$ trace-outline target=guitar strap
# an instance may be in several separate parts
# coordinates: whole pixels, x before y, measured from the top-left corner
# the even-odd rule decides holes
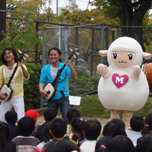
[[[55,89],[57,89],[58,81],[59,83],[60,75],[56,81],[55,85],[54,86]]]

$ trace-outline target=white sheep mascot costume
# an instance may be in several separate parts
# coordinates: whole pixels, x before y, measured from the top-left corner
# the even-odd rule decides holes
[[[98,86],[98,94],[100,101],[103,105],[106,108],[111,110],[111,117],[110,119],[116,118],[120,118],[120,110],[123,110],[123,121],[125,122],[126,128],[127,130],[130,126],[130,119],[132,116],[132,111],[136,111],[142,108],[146,102],[149,95],[149,88],[147,80],[145,75],[141,69],[140,70],[140,66],[142,63],[143,57],[148,60],[151,56],[151,54],[143,52],[143,51],[140,45],[135,39],[128,37],[121,37],[117,39],[110,45],[110,46],[108,50],[103,50],[98,52],[102,56],[107,56],[108,64],[109,62],[109,67],[103,64],[99,64],[97,67],[98,72],[102,76],[99,81]]]

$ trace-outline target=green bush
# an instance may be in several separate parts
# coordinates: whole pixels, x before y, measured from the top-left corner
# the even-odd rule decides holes
[[[99,76],[94,76],[90,77],[88,72],[81,68],[76,68],[77,75],[77,79],[75,80],[73,80],[69,79],[69,91],[70,95],[83,95],[89,92],[91,92],[97,90],[98,83],[99,79]]]
[[[39,84],[40,75],[42,67],[40,64],[28,64],[26,65],[28,70],[28,71],[30,74],[30,78],[29,80],[25,80],[24,83],[24,94],[25,108],[26,110],[31,109],[36,109],[40,107],[40,99]]]

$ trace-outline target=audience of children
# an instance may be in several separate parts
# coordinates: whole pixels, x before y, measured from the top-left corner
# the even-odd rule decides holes
[[[144,120],[141,116],[137,115],[136,115],[132,117],[130,121],[130,125],[131,129],[126,130],[127,137],[129,137],[130,138],[134,145],[135,147],[137,143],[137,139],[141,137],[142,135],[141,136],[141,131],[144,127]]]
[[[117,118],[113,118],[115,119],[111,119],[104,127],[102,135],[103,134],[105,136],[109,136],[114,137],[118,135],[125,135],[126,137],[125,127],[125,123],[121,120]]]
[[[28,110],[24,117],[20,119],[18,123],[16,123],[17,119],[17,115],[15,111],[12,110],[5,113],[5,119],[7,123],[3,122],[0,122],[0,151],[7,152],[61,152],[59,151],[66,152],[122,152],[152,152],[152,113],[150,113],[146,116],[145,120],[140,116],[136,115],[131,118],[130,123],[130,129],[125,130],[125,125],[123,121],[116,118],[111,120],[104,126],[102,134],[103,135],[99,140],[98,138],[100,134],[102,126],[98,120],[94,119],[90,119],[85,122],[81,117],[80,111],[72,107],[67,114],[67,118],[70,123],[71,133],[67,135],[67,125],[66,121],[62,118],[55,118],[56,116],[55,112],[51,109],[47,109],[44,113],[44,119],[46,122],[40,126],[39,131],[41,131],[40,137],[42,142],[40,144],[40,140],[32,135],[33,130],[36,128],[36,120],[39,115],[36,111],[32,110]]]
[[[43,122],[43,124],[39,126],[37,136],[40,141],[42,141],[41,138],[41,136],[43,129],[47,123],[52,121],[56,116],[56,112],[51,108],[48,108],[50,109],[46,109],[44,112],[43,120],[44,118],[45,122],[44,124]]]
[[[31,110],[27,110],[25,114],[25,116],[29,116],[30,117],[34,120],[35,124],[35,128],[32,133],[32,137],[33,136],[37,137],[38,129],[40,125],[36,123],[37,121],[37,119],[39,115],[39,113],[32,109]]]
[[[80,118],[76,117],[78,118],[73,118],[71,122],[71,127],[72,133],[68,135],[67,135],[70,139],[72,141],[79,146],[83,143],[83,141],[85,138],[83,131],[84,126],[85,122],[82,118]]]
[[[45,144],[49,141],[51,141],[53,138],[50,132],[50,130],[51,122],[48,122],[44,127],[42,132],[41,137],[42,142],[35,147],[35,152],[40,152]]]
[[[17,152],[33,152],[35,147],[36,146],[40,143],[39,139],[35,138],[37,137],[31,136],[31,135],[35,127],[35,123],[33,119],[32,118],[28,116],[25,116],[21,118],[18,123],[18,127],[19,133],[20,135],[12,139],[12,143],[13,141],[16,145],[16,148]]]
[[[63,139],[65,134],[66,134],[67,128],[67,124],[65,120],[66,119],[60,118],[55,118],[51,123],[50,128],[50,132],[53,138],[53,139],[46,143],[42,150],[42,152],[45,152],[48,147],[50,144],[51,143],[53,143],[59,140],[62,140]]]
[[[95,152],[106,152],[107,151],[107,147],[108,147],[112,139],[112,137],[108,136],[103,136],[105,137],[100,137],[102,138],[98,139],[95,147]]]
[[[146,134],[142,136],[139,142],[136,147],[136,152],[147,152],[148,148],[150,150],[152,142],[152,134]]]
[[[46,151],[47,152],[80,152],[80,150],[78,146],[74,143],[69,140],[70,139],[65,138],[64,139],[56,141],[57,142],[51,142]]]
[[[118,135],[114,137],[111,141],[107,148],[107,152],[135,152],[135,148],[132,142],[127,136],[122,135]]]
[[[15,137],[19,135],[18,128],[17,124],[16,126],[17,118],[17,113],[13,110],[9,110],[11,111],[7,111],[5,114],[5,119],[8,124],[10,128],[10,138],[11,140]]]
[[[79,110],[75,108],[70,108],[67,113],[66,117],[67,117],[68,124],[67,125],[67,131],[66,135],[70,135],[68,134],[72,133],[71,126],[71,122],[73,118],[78,118],[76,117],[80,118],[81,116],[81,114]]]
[[[95,119],[90,119],[86,121],[84,125],[84,134],[86,138],[86,141],[83,142],[80,147],[80,152],[93,152],[95,151],[95,147],[97,140],[97,139],[100,134],[102,126],[101,125],[99,121]]]

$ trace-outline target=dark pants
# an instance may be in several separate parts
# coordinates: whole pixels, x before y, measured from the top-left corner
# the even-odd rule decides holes
[[[67,112],[70,108],[69,99],[69,97],[62,97],[62,98],[54,100],[48,100],[48,108],[51,108],[55,110],[56,114],[57,114],[58,108],[59,106],[62,114],[62,119],[63,117],[66,121],[67,123],[67,119],[66,116]]]

